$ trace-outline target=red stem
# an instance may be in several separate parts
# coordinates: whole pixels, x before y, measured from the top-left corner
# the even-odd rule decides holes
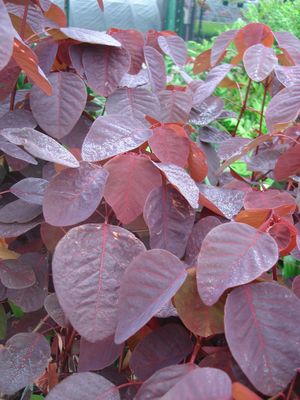
[[[21,25],[20,32],[20,36],[23,40],[24,36],[26,27],[26,23],[28,14],[29,5],[30,1],[28,0],[27,0],[26,4],[24,8],[24,12]]]
[[[240,113],[239,115],[237,124],[234,131],[233,130],[232,136],[234,137],[236,134],[240,123],[244,112],[246,108],[248,99],[250,93],[250,89],[252,81],[250,77],[249,80],[247,87],[245,98],[241,108]]]
[[[294,387],[295,383],[296,383],[297,375],[296,375],[292,381],[290,385],[289,390],[287,395],[286,400],[291,400]]]
[[[194,347],[193,352],[190,358],[189,363],[194,363],[199,352],[201,348],[201,339],[197,338],[197,341]]]
[[[272,268],[272,272],[273,280],[278,281],[277,275],[277,271],[276,267],[277,265],[275,264]]]

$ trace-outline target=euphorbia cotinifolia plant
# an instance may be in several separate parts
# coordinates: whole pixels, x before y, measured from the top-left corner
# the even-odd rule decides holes
[[[135,30],[110,29],[107,33],[67,27],[64,12],[48,0],[0,0],[0,147],[1,151],[0,268],[0,397],[10,399],[45,398],[49,400],[135,399],[210,400],[299,399],[300,337],[300,278],[284,279],[282,267],[285,255],[300,260],[299,188],[300,176],[300,41],[289,32],[273,32],[263,24],[253,23],[239,30],[222,33],[210,49],[194,59],[188,58],[184,41],[174,33],[150,31],[145,35]],[[247,106],[253,82],[259,82],[265,90],[261,108],[253,111],[260,115],[260,129],[249,133],[251,139],[239,136],[239,123]],[[232,132],[225,131],[218,120],[229,117],[223,99],[213,94],[219,85],[227,88],[227,100],[235,90],[241,93],[241,108]],[[165,68],[165,57],[173,60],[175,73],[181,74],[185,85],[173,87]],[[236,81],[237,71],[246,71],[250,82],[244,87]],[[235,167],[238,160],[251,173],[241,176]],[[185,65],[192,63],[197,76],[192,80]]]

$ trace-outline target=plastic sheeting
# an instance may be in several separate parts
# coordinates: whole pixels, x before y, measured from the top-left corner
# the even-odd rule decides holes
[[[163,0],[104,0],[105,13],[100,10],[97,0],[69,0],[70,6],[70,16],[69,25],[79,27],[103,31],[112,27],[124,29],[134,28],[143,32],[151,29],[162,30],[162,19],[159,5],[161,6]],[[54,2],[63,9],[64,7],[64,0],[54,0]]]

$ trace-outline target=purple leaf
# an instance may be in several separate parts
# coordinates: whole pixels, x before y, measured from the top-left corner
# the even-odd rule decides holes
[[[100,203],[103,196],[106,181],[109,173],[103,168],[99,166],[85,162],[81,162],[80,167],[75,169],[71,168],[65,169],[51,179],[45,191],[43,202],[43,212],[46,222],[54,226],[63,226],[74,225],[85,220],[92,215]]]
[[[84,141],[82,148],[82,158],[86,161],[97,161],[106,159],[112,156],[127,152],[138,147],[148,140],[148,138],[152,136],[152,131],[146,128],[136,117],[129,116],[107,115],[98,117],[91,127]]]
[[[221,224],[220,220],[216,217],[212,216],[208,216],[203,218],[194,225],[191,233],[188,239],[185,256],[185,262],[192,266],[196,264],[198,254],[199,254],[203,241],[207,234],[215,227]]]
[[[220,144],[220,146],[218,150],[218,156],[219,156],[221,160],[226,160],[230,158],[235,155],[239,154],[243,149],[246,146],[251,142],[251,139],[242,137],[231,137],[226,140]]]
[[[217,119],[222,112],[224,105],[224,103],[222,99],[218,97],[210,96],[198,106],[194,105],[193,109],[191,111],[189,119],[190,123],[198,125],[207,125],[211,122]]]
[[[149,79],[152,89],[155,93],[164,89],[166,84],[166,77],[165,64],[163,56],[154,48],[149,46],[145,46],[144,51],[145,62],[146,62]]]
[[[56,293],[52,293],[48,295],[47,296],[44,301],[44,305],[45,309],[48,314],[59,326],[63,327],[67,327],[68,323],[68,321],[58,301]]]
[[[107,114],[115,114],[120,116],[119,118],[127,117],[132,119],[138,120],[145,125],[145,116],[148,115],[160,121],[160,104],[157,96],[153,93],[146,89],[142,88],[120,88],[115,91],[108,99],[106,106],[106,110]]]
[[[37,43],[36,48],[35,46],[34,51],[38,58],[40,67],[44,72],[47,76],[50,72],[53,64],[55,60],[58,48],[58,42],[54,41],[52,37],[48,37]]]
[[[275,67],[275,73],[277,78],[280,82],[280,83],[286,87],[290,87],[296,85],[300,85],[300,66],[283,66],[279,65]]]
[[[165,250],[154,249],[140,254],[131,262],[122,279],[119,296],[118,322],[115,337],[115,343],[121,343],[130,337],[146,324],[162,307],[166,303],[171,299],[183,282],[187,274],[185,266],[177,257]]]
[[[300,144],[297,144],[293,147],[291,147],[282,154],[280,156],[277,161],[275,165],[274,171],[273,171],[275,179],[279,181],[288,180],[289,176],[296,175],[300,172],[300,157],[299,159]]]
[[[65,27],[58,30],[58,35],[62,33],[68,38],[75,40],[79,42],[92,44],[97,45],[104,45],[108,46],[121,47],[121,44],[115,39],[111,36],[104,32],[92,30],[87,29],[79,27]],[[54,33],[53,36],[55,40],[55,33]]]
[[[42,205],[44,196],[45,190],[49,182],[47,180],[39,178],[32,178],[28,177],[19,181],[10,188],[10,192],[21,199],[28,203],[30,203],[38,205]],[[17,221],[20,222],[22,221]]]
[[[278,248],[274,239],[269,235],[243,223],[230,222],[218,226],[214,228],[208,233],[203,242],[197,261],[197,280],[198,290],[201,298],[206,305],[214,305],[225,290],[229,288],[248,283],[257,278],[263,273],[271,269],[278,259]]]
[[[10,338],[6,343],[5,347],[0,349],[0,392],[7,394],[13,394],[24,387],[29,385],[43,373],[48,364],[51,355],[49,343],[41,334],[32,332],[30,333],[19,333]]]
[[[169,303],[164,304],[160,310],[155,315],[155,317],[160,318],[178,317],[178,314],[175,307],[173,306],[172,301],[167,302]]]
[[[79,163],[73,155],[61,145],[56,141],[50,137],[36,130],[29,128],[25,128],[21,129],[5,129],[1,131],[3,137],[13,144],[20,145],[24,146],[25,151],[26,150],[34,156],[40,158],[44,160],[53,162],[73,168],[79,167]]]
[[[193,101],[194,105],[198,106],[205,100],[212,95],[214,91],[218,85],[225,77],[232,68],[233,66],[230,64],[222,64],[213,68],[208,74],[205,81],[201,82],[200,86],[196,90],[194,94]]]
[[[299,275],[295,277],[293,281],[292,288],[293,291],[296,296],[300,299],[300,275]]]
[[[5,300],[7,296],[6,292],[7,290],[5,286],[1,283],[1,279],[0,281],[0,301],[1,301]]]
[[[143,399],[154,400],[161,399],[169,390],[185,376],[192,371],[198,367],[194,364],[186,363],[188,364],[174,365],[170,366],[160,369],[156,372],[148,379],[145,381],[138,391],[135,400],[145,400]]]
[[[7,112],[7,113],[3,115],[0,119],[0,129],[11,128],[24,128],[22,127],[34,128],[38,125],[37,124],[31,112],[27,110],[21,109],[15,109],[15,110]]]
[[[187,374],[163,396],[163,400],[195,400],[193,399],[202,400],[232,400],[232,382],[226,373],[218,369],[210,368],[197,368]]]
[[[207,161],[208,167],[208,174],[207,174],[209,181],[212,185],[216,185],[218,183],[218,179],[216,175],[216,171],[220,164],[220,160],[214,148],[208,143],[203,143],[200,141],[198,141],[198,145],[203,152],[205,153]]]
[[[142,69],[138,74],[134,75],[132,75],[128,73],[124,74],[119,85],[121,87],[136,88],[140,86],[143,86],[148,85],[149,81],[148,73],[146,69]]]
[[[0,222],[9,224],[14,222],[23,223],[29,222],[31,221],[42,213],[42,209],[40,205],[29,203],[21,199],[19,199],[9,203],[0,209]]]
[[[274,32],[274,35],[278,44],[278,46],[282,49],[286,50],[296,65],[300,65],[300,41],[296,36],[289,32],[284,31],[286,32]]]
[[[192,104],[192,96],[190,91],[168,90],[163,90],[158,93],[158,97],[160,102],[161,112],[161,116],[160,121],[166,123],[187,122],[191,108]]]
[[[182,67],[186,64],[187,58],[187,51],[186,46],[184,40],[180,37],[176,35],[172,35],[168,36],[159,36],[158,39],[158,43],[160,47],[166,55],[167,55],[172,59],[174,63],[181,67]]]
[[[38,253],[27,253],[22,256],[22,262],[23,262],[31,266],[35,273],[36,278],[36,282],[34,285],[24,289],[7,289],[7,297],[14,302],[17,306],[21,307],[24,312],[33,312],[43,307],[45,299],[48,293],[48,263],[45,255]]]
[[[180,192],[193,208],[197,209],[198,207],[199,189],[194,181],[186,171],[182,168],[178,166],[173,164],[155,163],[155,166],[161,170],[172,185],[177,188],[179,192]]]
[[[228,344],[232,354],[245,374],[256,388],[261,392],[269,396],[275,395],[279,391],[283,391],[293,377],[299,365],[300,353],[300,348],[298,344],[300,339],[299,329],[300,317],[300,300],[288,289],[274,282],[263,282],[265,283],[252,284],[234,289],[227,298],[225,309],[225,331]]]
[[[2,101],[6,99],[10,94],[14,88],[19,75],[21,71],[20,67],[17,65],[13,58],[11,58],[6,66],[2,69],[0,69],[0,88],[1,86],[0,95],[0,101]],[[6,111],[2,110],[1,115],[9,110],[9,103]],[[1,12],[1,16],[2,18],[2,14]],[[2,24],[1,27],[2,29]]]
[[[153,331],[140,341],[134,349],[130,360],[129,365],[134,374],[140,379],[144,381],[153,375],[159,369],[179,363],[191,353],[193,349],[193,343],[187,330],[183,326],[174,323],[170,323],[159,328]]]
[[[119,392],[116,386],[102,376],[95,373],[87,372],[76,373],[66,378],[53,388],[46,397],[45,400],[81,400],[85,399],[110,400],[120,400]]]
[[[62,138],[61,138],[60,142],[66,146],[70,148],[76,148],[81,149],[82,147],[83,142],[92,124],[92,122],[86,118],[82,116],[68,135]]]
[[[169,186],[161,186],[151,191],[146,201],[144,208],[144,217],[145,221],[148,226],[150,235],[150,244],[151,248],[158,248],[168,250],[179,258],[180,258],[184,255],[186,244],[194,223],[195,216],[195,212],[184,197],[175,189]]]
[[[198,139],[203,142],[210,143],[221,143],[229,139],[231,139],[230,138],[229,134],[223,131],[221,131],[212,126],[205,126],[199,129],[199,134]]]
[[[114,343],[114,336],[112,335],[100,341],[94,343],[90,343],[82,337],[80,340],[80,345],[78,370],[78,372],[94,371],[103,369],[109,366],[119,357],[123,350],[124,345],[120,344],[118,345]]]
[[[17,159],[20,160],[36,165],[37,161],[29,154],[17,146],[15,144],[11,143],[2,137],[0,137],[0,148],[5,154]]]
[[[1,44],[0,55],[0,71],[7,65],[12,55],[14,41],[15,31],[10,19],[10,18],[3,0],[0,0],[0,40]]]
[[[273,170],[278,159],[281,153],[277,150],[273,149],[267,149],[267,150],[259,152],[259,153],[250,158],[250,160],[247,164],[248,168],[248,170],[253,171],[259,171],[263,173],[267,173],[268,171]]]
[[[2,283],[6,288],[13,289],[22,289],[27,288],[34,285],[36,281],[36,277],[31,265],[26,262],[26,254],[25,257],[21,256],[17,259],[3,260],[0,265],[0,278]]]
[[[12,224],[4,223],[0,223],[0,237],[10,238],[13,237],[17,237],[23,234],[32,229],[41,223],[41,221],[34,221],[36,222],[22,223],[23,224],[15,223],[10,223]]]
[[[68,72],[56,72],[48,74],[48,79],[52,86],[52,92],[51,96],[45,96],[44,92],[35,84],[31,90],[30,99],[30,105],[34,116],[40,127],[47,133],[54,138],[59,139],[67,135],[72,129],[80,117],[85,107],[87,96],[86,88],[84,82],[76,74]]]
[[[130,232],[120,227],[109,225],[87,224],[71,229],[60,241],[56,247],[53,259],[53,278],[56,291],[59,301],[67,317],[76,330],[86,339],[91,342],[100,341],[114,334],[116,325],[118,294],[121,279],[125,270],[134,257],[145,251],[144,245]]]
[[[211,65],[214,66],[220,62],[224,56],[226,50],[229,45],[234,39],[238,31],[236,30],[229,30],[221,33],[216,39],[212,47],[211,52]]]
[[[276,56],[275,52],[272,48],[264,46],[263,44],[256,44],[256,45],[249,47],[245,52],[243,56],[243,61],[245,69],[248,75],[252,80],[256,82],[260,82],[267,78],[273,70],[276,65],[278,64],[278,60]]]
[[[124,49],[120,49],[115,47],[101,46],[94,46],[90,47],[86,47],[83,52],[83,56],[82,60],[87,80],[87,84],[99,95],[106,97],[112,94],[117,88],[122,78],[126,72],[128,72],[130,65],[130,54]]]

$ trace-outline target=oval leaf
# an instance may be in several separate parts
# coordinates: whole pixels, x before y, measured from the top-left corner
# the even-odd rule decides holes
[[[15,184],[10,188],[10,192],[21,199],[29,203],[40,205],[42,205],[45,190],[49,182],[47,180],[39,178],[26,178],[21,180]]]
[[[149,46],[145,46],[144,51],[145,63],[146,61],[148,75],[152,90],[156,92],[160,91],[164,89],[166,84],[166,75],[165,64],[163,56],[154,48]]]
[[[243,61],[245,69],[248,75],[252,80],[256,82],[260,82],[267,78],[274,69],[278,62],[276,55],[273,49],[265,46],[261,44],[257,44],[250,47],[244,52]]]
[[[172,35],[168,36],[159,36],[158,39],[158,43],[160,47],[164,52],[167,55],[174,61],[174,63],[181,67],[182,67],[186,64],[187,58],[187,51],[186,46],[184,40],[180,37],[176,35]]]
[[[56,293],[51,293],[45,298],[44,305],[45,309],[50,317],[60,326],[63,327],[67,327],[68,323],[67,319],[58,301]]]
[[[10,59],[13,51],[13,47],[15,32],[8,13],[5,5],[3,1],[4,0],[0,0],[0,40],[1,44],[0,55],[0,71],[6,66]]]

